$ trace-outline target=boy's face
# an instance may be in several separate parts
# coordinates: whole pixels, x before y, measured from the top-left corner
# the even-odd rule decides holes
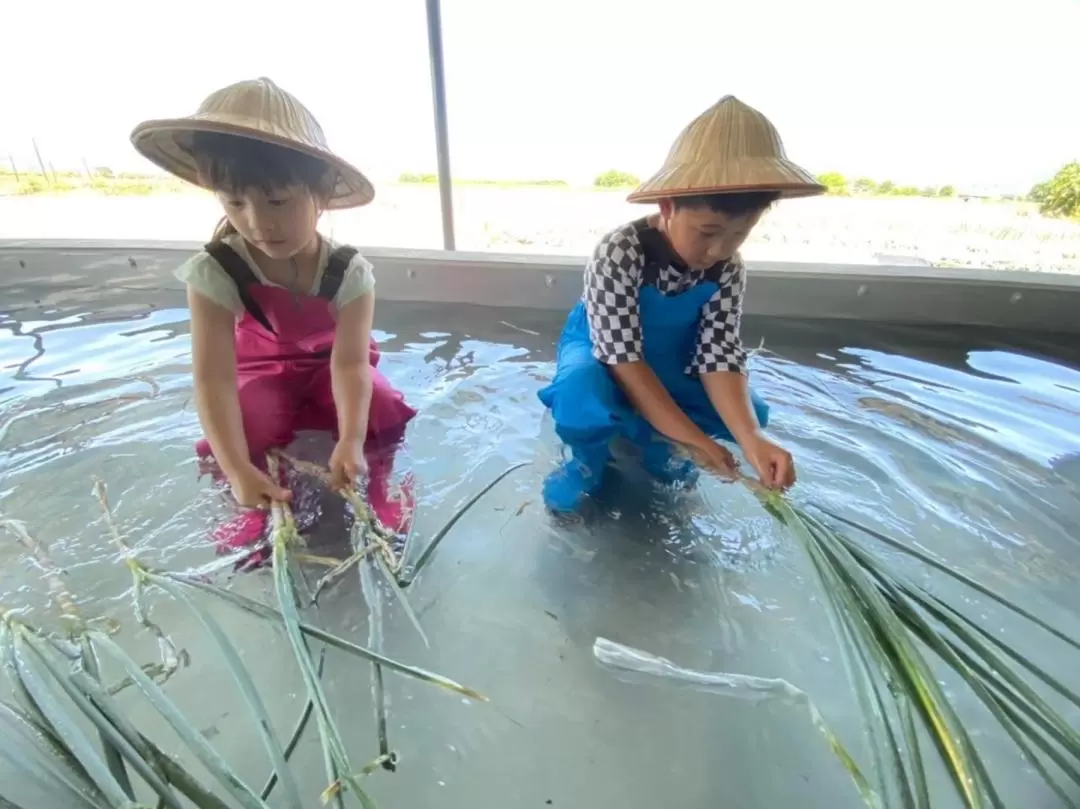
[[[665,235],[678,256],[692,269],[702,270],[729,259],[738,251],[765,211],[757,211],[746,215],[734,216],[711,210],[708,206],[675,208],[672,199],[663,199],[659,204]]]

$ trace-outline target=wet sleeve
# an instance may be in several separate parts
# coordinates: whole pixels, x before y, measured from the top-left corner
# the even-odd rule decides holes
[[[242,315],[244,310],[236,285],[215,260],[204,252],[200,252],[185,262],[173,272],[175,277],[201,294],[238,316]]]
[[[705,305],[700,319],[697,346],[689,372],[700,374],[722,371],[746,373],[747,355],[743,347],[740,334],[742,310],[746,275],[741,259],[735,259],[721,274],[719,289]]]
[[[642,270],[643,254],[639,244],[632,234],[622,231],[615,231],[601,240],[587,264],[585,275],[585,301],[593,354],[602,363],[609,365],[639,361],[643,358],[643,341],[639,308],[639,289]]]
[[[372,264],[361,255],[357,254],[350,263],[344,274],[342,282],[334,298],[334,310],[339,311],[346,305],[356,299],[370,293],[374,289],[375,281]]]

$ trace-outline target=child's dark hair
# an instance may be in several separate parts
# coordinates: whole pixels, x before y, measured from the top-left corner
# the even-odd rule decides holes
[[[742,216],[763,212],[780,199],[780,193],[773,191],[754,191],[673,197],[674,210],[685,208],[707,208],[716,213],[723,213],[729,216]]]
[[[305,187],[319,200],[329,200],[337,181],[337,172],[324,161],[299,151],[263,141],[241,136],[209,132],[194,132],[192,145],[200,178],[204,184],[217,191],[228,193],[239,193],[249,189],[256,188],[268,193],[292,184]],[[225,218],[213,233],[215,241],[235,231]]]

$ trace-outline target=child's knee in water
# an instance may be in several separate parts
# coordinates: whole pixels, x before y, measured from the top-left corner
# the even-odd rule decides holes
[[[596,494],[603,483],[607,466],[611,456],[607,440],[594,440],[587,443],[568,446],[570,458],[561,464],[546,477],[543,486],[543,498],[547,509],[556,512],[569,512],[576,511],[588,496]]]
[[[570,356],[562,355],[560,359],[557,373],[562,378],[564,386],[580,393],[588,391],[605,398],[608,392],[616,388],[616,384],[608,369],[592,355],[590,348],[586,345],[574,351]]]
[[[554,513],[576,511],[582,504],[585,498],[596,491],[599,478],[590,467],[574,458],[560,465],[545,478],[542,491],[545,506]]]
[[[613,429],[613,413],[620,405],[620,392],[608,369],[593,357],[586,347],[584,356],[577,356],[565,361],[560,361],[554,382],[539,392],[540,401],[551,410],[557,432],[566,443],[577,443],[581,440],[588,442],[599,438],[601,433],[611,433]]]
[[[692,459],[680,453],[676,445],[655,431],[651,431],[638,439],[638,444],[641,454],[641,462],[647,473],[659,483],[667,485],[680,484],[689,486],[695,482],[698,476],[696,466]]]
[[[767,427],[769,422],[770,407],[767,403],[755,393],[751,392],[750,396],[752,407],[759,425],[763,429]]]

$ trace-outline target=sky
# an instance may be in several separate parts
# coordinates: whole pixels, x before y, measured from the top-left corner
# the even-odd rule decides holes
[[[1080,0],[916,0],[886,4],[856,0],[652,0],[536,0],[442,0],[452,172],[461,178],[550,179],[586,182],[610,167],[646,176],[659,168],[674,138],[692,118],[728,93],[765,112],[777,127],[790,157],[814,173],[832,171],[919,186],[953,184],[962,190],[1022,192],[1080,155],[1080,109],[1075,62],[1080,19]],[[420,0],[186,1],[170,5],[111,0],[79,5],[69,0],[39,0],[4,8],[5,37],[0,52],[0,160],[34,166],[33,139],[56,169],[88,165],[135,171],[152,168],[129,147],[128,133],[141,119],[189,114],[209,92],[233,81],[265,75],[299,97],[320,120],[333,148],[379,182],[406,171],[435,172],[436,160],[424,2]]]

